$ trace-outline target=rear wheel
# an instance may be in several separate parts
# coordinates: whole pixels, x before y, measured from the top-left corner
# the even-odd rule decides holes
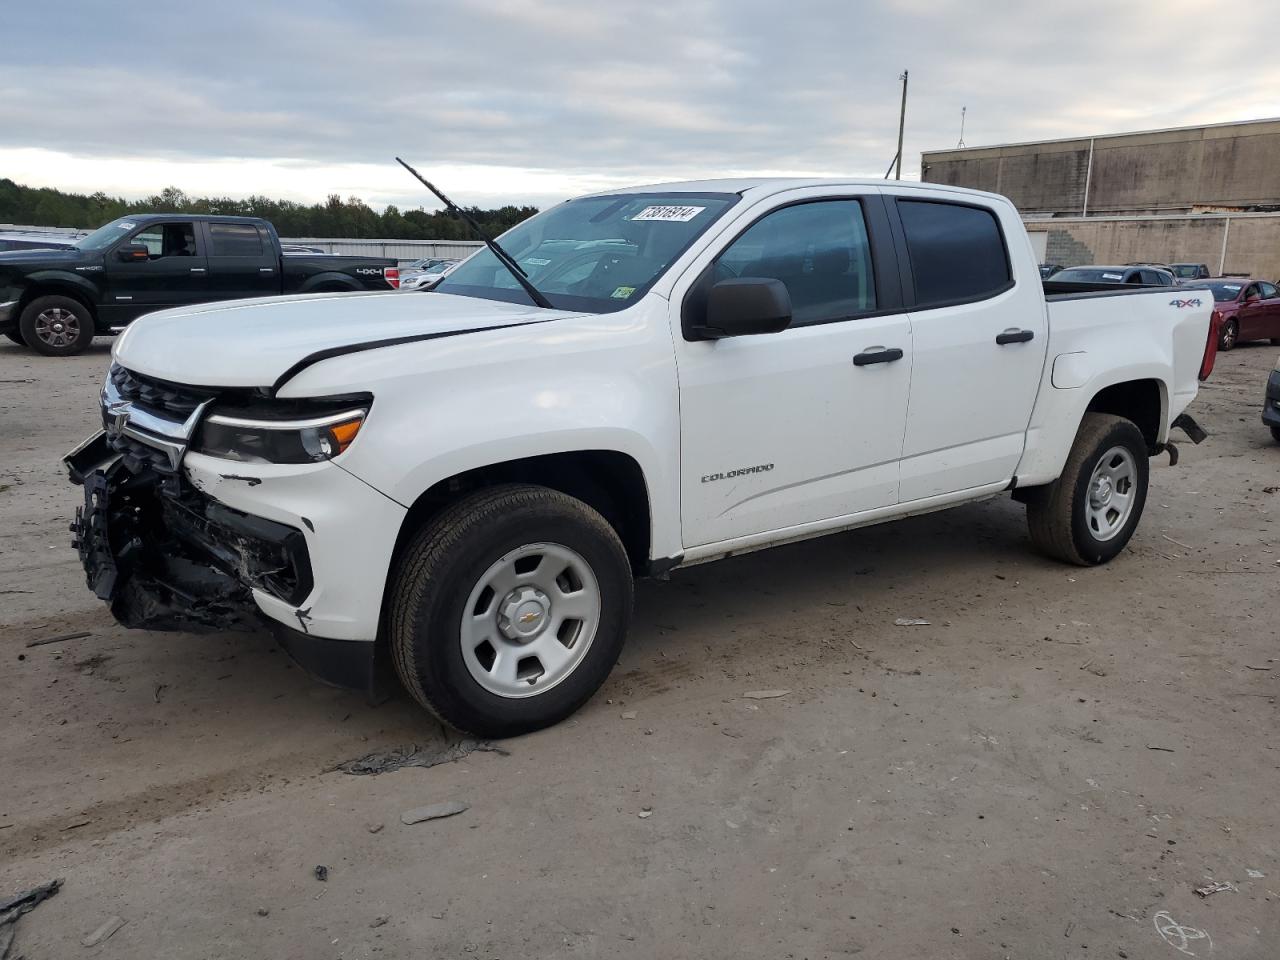
[[[95,333],[93,319],[85,305],[69,297],[51,295],[36,298],[23,310],[19,323],[19,331],[23,341],[34,350],[47,356],[70,356],[83,352],[92,341]]]
[[[413,698],[459,730],[487,737],[513,736],[557,723],[581,707],[605,681],[620,653],[630,619],[633,586],[629,560],[615,531],[600,514],[576,498],[536,485],[511,485],[484,490],[458,502],[421,530],[403,554],[393,585],[387,629],[397,673]]]
[[[1238,321],[1234,319],[1228,319],[1223,325],[1220,335],[1219,349],[1225,351],[1231,350],[1238,343],[1239,330]]]
[[[1034,545],[1043,553],[1066,562],[1082,565],[1104,564],[1121,552],[1132,536],[1144,508],[1149,478],[1149,464],[1145,438],[1133,422],[1111,414],[1086,413],[1061,476],[1053,483],[1031,493],[1027,501],[1029,528]]]

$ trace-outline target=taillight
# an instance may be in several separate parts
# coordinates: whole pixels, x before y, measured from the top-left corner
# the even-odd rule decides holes
[[[392,289],[398,289],[400,285],[399,271],[398,267],[386,267],[383,272],[384,278]]]
[[[1213,369],[1216,357],[1223,319],[1222,314],[1217,310],[1213,310],[1211,313],[1206,345],[1198,378],[1202,381],[1207,380]]]

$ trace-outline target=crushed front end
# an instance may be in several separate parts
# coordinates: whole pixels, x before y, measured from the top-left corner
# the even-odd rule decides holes
[[[310,672],[334,684],[370,689],[375,686],[375,649],[387,572],[406,509],[332,461],[345,452],[372,404],[367,394],[283,400],[267,390],[187,387],[147,377],[113,363],[101,395],[103,429],[63,458],[73,483],[83,486],[84,500],[71,527],[91,591],[108,603],[115,618],[126,627],[191,632],[269,627],[280,644]]]
[[[113,364],[101,397],[104,429],[64,457],[72,481],[84,487],[84,500],[71,527],[91,591],[110,604],[113,615],[124,626],[187,631],[242,628],[258,624],[252,590],[259,589],[290,605],[299,605],[312,590],[313,581],[306,540],[300,529],[230,508],[203,493],[181,477],[181,462],[202,414],[216,395],[142,379]]]

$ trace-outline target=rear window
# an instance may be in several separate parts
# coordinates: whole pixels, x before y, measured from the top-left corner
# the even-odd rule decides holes
[[[210,256],[220,257],[259,257],[263,251],[261,238],[256,226],[252,224],[222,223],[209,223],[211,246]]]
[[[916,309],[980,300],[1000,293],[1012,285],[1011,271],[1002,234],[994,213],[984,208],[944,202],[898,199],[897,204],[905,234],[914,281]]]
[[[1051,279],[1056,282],[1111,283],[1119,283],[1124,282],[1127,271],[1123,268],[1068,268],[1057,273]]]

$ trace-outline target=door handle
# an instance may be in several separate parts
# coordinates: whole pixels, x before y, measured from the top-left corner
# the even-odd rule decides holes
[[[205,273],[207,268],[202,267],[194,267],[190,268],[190,273]]]
[[[866,349],[853,357],[853,363],[857,366],[863,366],[873,364],[893,362],[902,358],[904,354],[902,348],[888,348],[881,346],[875,346]]]
[[[1004,345],[1012,343],[1019,343],[1031,341],[1034,337],[1034,331],[1028,329],[1008,328],[996,336],[996,343],[999,345]]]

